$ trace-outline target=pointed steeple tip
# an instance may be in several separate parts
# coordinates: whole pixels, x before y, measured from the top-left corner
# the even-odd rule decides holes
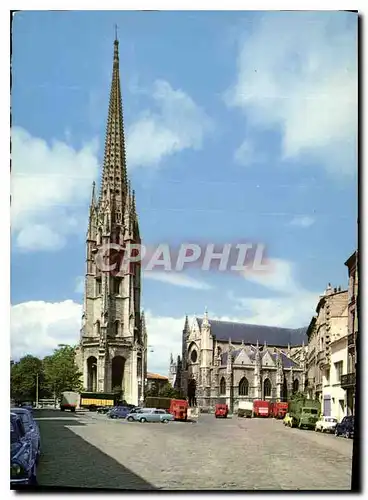
[[[118,38],[118,28],[117,24],[114,25],[115,31],[115,36],[114,43],[117,44],[119,43]]]

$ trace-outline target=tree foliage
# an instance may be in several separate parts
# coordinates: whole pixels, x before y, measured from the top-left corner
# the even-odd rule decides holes
[[[168,383],[161,387],[158,392],[160,393],[158,395],[162,397],[166,397],[176,399],[180,397],[180,395],[179,391],[178,391],[172,387],[170,383],[168,381]]]
[[[45,384],[49,391],[54,393],[58,398],[63,391],[78,391],[82,390],[81,375],[75,363],[75,347],[71,346],[63,346],[62,348],[56,349],[52,355],[44,358],[43,363],[45,382]]]
[[[37,378],[38,380],[38,397],[41,398],[59,397],[61,392],[68,390],[75,391],[79,391],[82,387],[81,380],[81,375],[75,363],[75,348],[71,346],[65,346],[54,351],[52,355],[46,357],[42,360],[36,357],[29,355],[22,358],[11,366],[11,397],[18,401],[36,401],[36,396]]]
[[[32,401],[36,399],[37,376],[38,376],[39,396],[42,397],[42,395],[44,384],[44,379],[42,361],[38,358],[31,355],[27,355],[19,360],[19,362],[14,363],[11,368],[11,397],[16,400],[23,401],[31,400]]]

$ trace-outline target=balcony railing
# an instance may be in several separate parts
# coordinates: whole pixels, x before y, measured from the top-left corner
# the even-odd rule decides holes
[[[355,387],[355,383],[356,379],[355,373],[350,373],[342,375],[341,376],[341,387],[344,389]]]

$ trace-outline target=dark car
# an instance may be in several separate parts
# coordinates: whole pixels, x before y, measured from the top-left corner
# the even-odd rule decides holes
[[[37,423],[34,418],[32,413],[28,409],[24,408],[12,408],[10,413],[17,415],[21,418],[26,434],[26,438],[32,442],[32,446],[35,451],[36,449],[36,461],[38,462],[40,456],[41,450],[41,441],[39,428]]]
[[[104,407],[99,407],[97,411],[97,413],[104,414],[108,413],[112,408],[110,407],[112,406],[102,406]]]
[[[27,485],[37,485],[37,450],[33,447],[32,440],[26,437],[26,432],[21,417],[11,412],[10,417],[10,473],[11,471],[10,484],[12,489],[17,489],[17,487]]]
[[[109,418],[116,419],[125,419],[126,417],[130,412],[130,408],[121,406],[116,406],[118,407],[114,407],[111,411],[109,411],[107,415]]]
[[[354,416],[345,416],[340,423],[337,424],[335,430],[335,436],[338,436],[337,437],[341,435],[347,438],[353,438],[354,436]]]

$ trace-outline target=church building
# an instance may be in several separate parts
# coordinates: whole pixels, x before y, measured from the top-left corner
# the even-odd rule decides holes
[[[140,405],[144,398],[144,390],[147,368],[147,335],[143,313],[140,309],[141,285],[141,270],[138,262],[116,275],[101,271],[96,261],[96,256],[103,245],[113,244],[118,245],[123,249],[128,243],[141,244],[134,192],[130,190],[127,173],[121,91],[120,85],[118,39],[114,43],[113,71],[108,114],[101,187],[98,197],[93,183],[86,243],[86,269],[84,299],[84,307],[80,340],[76,355],[76,361],[83,376],[84,391],[103,392],[119,392],[128,403]]]
[[[236,411],[240,401],[252,401],[258,399],[274,401],[287,400],[293,392],[305,390],[306,378],[305,380],[307,344],[306,328],[292,329],[215,320],[210,320],[206,311],[203,318],[196,317],[190,326],[187,316],[182,335],[182,357],[175,365],[181,368],[174,379],[180,382],[181,392],[187,396],[190,405],[196,405],[204,410],[212,410],[216,403],[227,403],[231,411]]]

